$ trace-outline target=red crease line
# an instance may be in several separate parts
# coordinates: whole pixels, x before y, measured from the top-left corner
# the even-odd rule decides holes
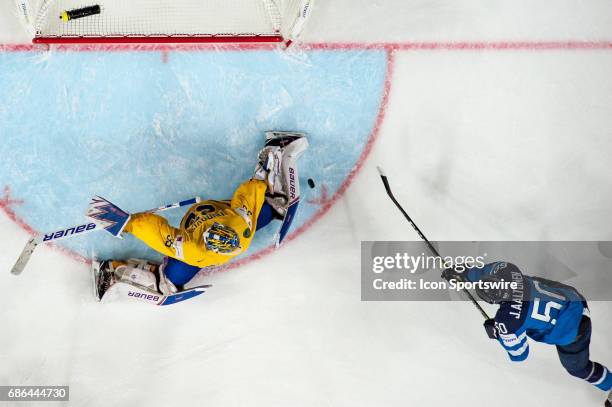
[[[392,50],[387,52],[386,59],[387,65],[382,97],[381,102],[374,127],[362,152],[356,163],[345,180],[344,180],[331,199],[325,201],[318,211],[307,221],[297,229],[286,237],[285,244],[295,239],[307,230],[330,210],[330,209],[344,194],[362,167],[370,153],[379,135],[381,126],[384,120],[390,95],[394,64],[394,53]],[[0,201],[0,209],[15,223],[31,235],[39,234],[12,210],[8,204],[10,192],[8,185],[5,189],[5,198]],[[258,260],[276,250],[275,246],[270,246],[258,252],[218,268],[217,271],[227,271]],[[70,250],[53,244],[48,244],[53,248],[82,263],[89,263],[92,261]]]
[[[387,54],[387,67],[386,76],[383,89],[383,95],[374,127],[362,152],[356,163],[345,180],[336,191],[331,199],[327,200],[315,214],[297,229],[289,234],[285,239],[285,244],[295,239],[301,235],[328,212],[331,208],[344,194],[349,187],[369,156],[380,133],[380,129],[385,117],[389,99],[394,70],[394,52],[390,51]],[[260,259],[275,250],[275,246],[270,246],[258,252],[243,259],[238,260],[220,268],[219,271],[227,271]]]
[[[10,188],[5,185],[4,191],[4,195],[0,200],[0,210],[6,214],[8,218],[29,234],[31,236],[39,235],[39,232],[34,229],[23,219],[17,215],[11,207],[12,204],[23,201],[10,200]],[[53,243],[48,243],[47,246],[79,262],[88,264],[92,261],[77,253]]]

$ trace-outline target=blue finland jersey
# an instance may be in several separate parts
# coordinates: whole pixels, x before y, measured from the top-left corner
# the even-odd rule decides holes
[[[521,361],[527,358],[529,351],[527,336],[539,342],[557,345],[566,345],[572,343],[577,336],[579,325],[583,315],[587,315],[586,302],[577,290],[572,287],[556,282],[536,277],[524,276],[516,266],[510,263],[502,262],[495,262],[486,265],[482,268],[471,268],[467,273],[468,280],[474,282],[489,274],[493,274],[502,278],[506,281],[516,282],[519,288],[513,292],[513,301],[500,303],[500,307],[495,316],[495,325],[499,334],[498,340],[508,353],[512,361]]]

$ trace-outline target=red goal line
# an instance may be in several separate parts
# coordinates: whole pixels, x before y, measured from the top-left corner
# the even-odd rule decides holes
[[[369,43],[309,43],[301,44],[301,48],[312,49],[379,49],[409,51],[429,50],[434,51],[440,50],[453,51],[494,51],[517,50],[537,51],[542,50],[608,50],[612,49],[612,41],[578,41],[568,40],[566,41],[469,41],[431,42],[427,41],[421,42],[391,42]]]
[[[545,51],[566,50],[570,51],[589,50],[612,50],[612,41],[581,41],[567,40],[565,41],[469,41],[431,42],[427,41],[419,42],[378,42],[374,43],[360,42],[342,42],[304,43],[293,45],[292,47],[309,50],[361,50],[376,49],[392,51]],[[153,43],[85,44],[64,44],[52,45],[54,50],[88,51],[157,51],[190,50],[270,50],[279,49],[279,45],[275,43],[248,42],[244,43],[217,43]],[[45,45],[27,44],[0,44],[0,51],[33,51],[45,49]]]

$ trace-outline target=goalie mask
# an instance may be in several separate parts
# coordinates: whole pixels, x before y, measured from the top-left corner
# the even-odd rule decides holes
[[[204,242],[207,249],[222,254],[232,254],[241,250],[239,237],[235,230],[219,223],[216,222],[203,233]]]

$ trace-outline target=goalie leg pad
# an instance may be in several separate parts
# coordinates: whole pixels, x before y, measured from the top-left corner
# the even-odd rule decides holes
[[[303,153],[308,148],[308,141],[304,136],[296,139],[282,149],[282,161],[281,165],[283,190],[288,199],[288,205],[290,205],[294,202],[299,199],[300,193],[297,161]]]
[[[284,203],[273,196],[273,202],[267,200],[273,207],[282,206],[286,209],[280,212],[284,216],[287,207],[299,200],[300,194],[299,178],[298,173],[297,161],[308,147],[308,140],[302,133],[292,133],[292,134],[272,139],[268,142],[278,144],[281,148],[281,173],[278,179],[280,185],[274,193],[282,195],[287,199]]]
[[[266,201],[281,218],[285,217],[290,206],[299,201],[300,191],[297,161],[308,147],[308,141],[304,133],[289,131],[267,131],[265,134],[266,138],[265,147],[259,152],[259,163],[256,168],[254,178],[266,181],[268,188],[266,196]]]
[[[158,266],[155,264],[149,263],[145,260],[135,259],[130,259],[125,262],[119,261],[112,261],[112,268],[118,281],[132,284],[148,290],[157,291],[157,280],[155,274],[155,272]]]

